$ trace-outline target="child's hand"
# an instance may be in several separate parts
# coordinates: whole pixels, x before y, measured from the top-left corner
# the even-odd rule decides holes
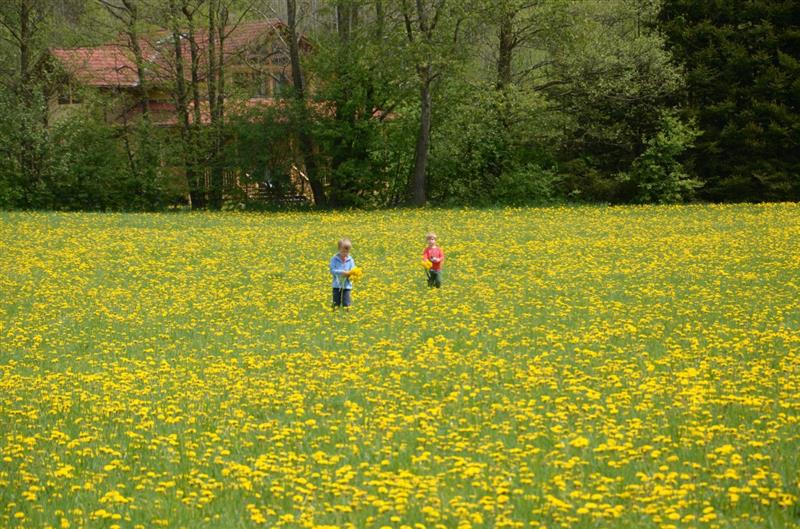
[[[344,271],[342,275],[346,276],[344,277],[349,277],[351,275],[351,271]]]

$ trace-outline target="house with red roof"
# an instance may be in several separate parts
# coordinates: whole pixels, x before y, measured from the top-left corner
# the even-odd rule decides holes
[[[128,123],[140,116],[146,107],[150,122],[161,127],[179,127],[181,123],[175,91],[177,77],[176,50],[173,34],[166,30],[139,37],[145,86],[143,87],[133,52],[125,39],[98,46],[73,48],[54,48],[50,50],[51,57],[62,75],[58,97],[51,101],[51,113],[55,119],[82,104],[82,96],[88,89],[108,96],[113,103],[105,111],[109,123]],[[223,58],[225,77],[225,111],[227,115],[256,107],[283,106],[282,100],[291,86],[291,68],[287,41],[287,26],[277,18],[242,23],[224,30],[223,47],[215,38],[215,59]],[[209,36],[207,30],[196,30],[191,40],[186,32],[181,35],[180,47],[183,63],[183,77],[188,87],[192,79],[191,59],[193,39],[197,58],[195,71],[199,97],[199,108],[196,112],[193,95],[188,88],[186,112],[191,123],[199,119],[202,124],[210,124],[211,116],[207,85],[209,74]],[[302,171],[292,165],[291,179],[299,195],[312,196]],[[300,43],[301,53],[312,50],[309,41],[301,36]],[[287,138],[287,150],[291,141]]]
[[[234,95],[248,107],[265,104],[269,105],[286,94],[287,88],[291,86],[289,52],[286,43],[286,25],[277,19],[241,23],[226,30],[223,51],[226,76],[226,96]],[[65,76],[54,110],[55,114],[67,106],[81,103],[81,92],[89,87],[104,93],[129,96],[126,107],[117,109],[109,119],[116,120],[139,112],[142,89],[133,53],[125,41],[121,40],[99,46],[74,48],[53,48],[49,52]],[[177,124],[177,115],[172,88],[176,80],[175,47],[172,34],[166,30],[142,37],[140,42],[144,64],[148,104],[154,123],[167,126]],[[203,85],[208,77],[208,34],[204,31],[197,31],[194,38],[197,48],[197,66],[198,81]],[[184,65],[183,74],[187,82],[191,80],[191,44],[185,33],[180,41]],[[209,117],[207,101],[201,100],[201,119],[206,122]],[[312,48],[306,38],[301,38],[300,46],[302,51],[308,51]],[[204,86],[200,91],[202,98],[208,95]]]

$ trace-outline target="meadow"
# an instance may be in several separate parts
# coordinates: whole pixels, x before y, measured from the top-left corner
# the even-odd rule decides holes
[[[0,213],[0,528],[367,528],[371,529],[564,528],[798,528],[800,518],[800,205],[619,207],[312,213],[128,214]],[[328,263],[339,237],[351,237],[355,262],[364,269],[349,310],[331,311]],[[428,290],[420,260],[426,230],[435,229],[446,255],[443,289]]]

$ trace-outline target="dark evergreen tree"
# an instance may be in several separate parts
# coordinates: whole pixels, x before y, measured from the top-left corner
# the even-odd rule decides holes
[[[686,66],[689,111],[701,130],[693,155],[694,171],[705,184],[701,192],[703,197],[714,200],[798,200],[800,196],[800,4],[795,0],[665,0],[659,20],[674,56]]]

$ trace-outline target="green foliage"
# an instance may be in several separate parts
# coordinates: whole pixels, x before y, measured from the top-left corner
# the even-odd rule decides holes
[[[129,176],[122,151],[110,127],[85,115],[77,115],[55,125],[52,130],[54,148],[52,173],[49,187],[55,206],[59,209],[89,210],[119,207],[126,198],[127,186],[119,185],[121,179],[127,180]]]
[[[554,199],[556,179],[552,159],[548,154],[552,140],[546,131],[547,120],[552,116],[547,112],[547,104],[540,96],[517,91],[511,87],[501,91],[487,84],[473,86],[453,83],[443,94],[436,117],[433,136],[430,169],[430,196],[433,201],[453,204],[532,203]]]
[[[65,116],[52,102],[64,75],[48,59],[47,47],[107,43],[116,20],[102,5],[70,0],[58,3],[30,0],[36,14],[27,48],[13,38],[23,14],[20,2],[0,6],[0,115],[0,208],[97,209],[159,209],[184,200],[190,186],[201,208],[210,173],[215,191],[225,178],[225,198],[239,201],[248,183],[270,181],[276,194],[293,194],[292,167],[305,168],[331,207],[384,207],[404,202],[411,182],[434,204],[517,204],[552,200],[674,202],[699,198],[717,200],[800,200],[800,38],[800,3],[788,0],[550,0],[527,2],[523,0],[399,3],[358,0],[330,0],[313,3],[306,32],[313,51],[303,58],[308,105],[292,105],[288,100],[240,115],[244,93],[236,88],[235,75],[229,75],[223,129],[195,126],[184,137],[140,119],[122,122],[112,109],[133,104],[119,96],[84,93],[84,104],[70,106]],[[423,87],[432,92],[432,125],[426,174],[415,170],[415,152],[420,129]],[[158,9],[140,12],[142,36],[164,24]],[[420,23],[418,8],[432,16],[435,28]],[[239,19],[249,2],[230,2]],[[153,94],[160,98],[169,87],[153,81]],[[299,136],[314,144],[300,157]],[[198,15],[196,29],[202,33],[203,17]]]
[[[666,112],[661,115],[661,128],[655,136],[645,141],[645,150],[633,163],[629,173],[620,175],[620,179],[625,182],[631,182],[635,187],[636,192],[634,200],[644,203],[677,203],[692,198],[696,189],[702,186],[702,182],[687,175],[681,160],[682,155],[689,149],[699,133],[693,125],[682,122],[678,117]]]
[[[405,198],[408,176],[412,171],[414,163],[414,152],[418,127],[418,108],[407,106],[400,106],[393,109],[392,114],[382,122],[370,151],[370,155],[372,166],[380,169],[378,175],[381,179],[381,184],[383,188],[377,196],[380,200],[376,201],[376,205],[396,205],[402,202]]]
[[[42,116],[32,120],[35,114],[5,92],[0,99],[0,111],[8,118],[0,124],[0,201],[0,207],[73,210],[146,210],[161,209],[166,199],[162,186],[157,149],[161,142],[155,130],[141,123],[128,132],[106,122],[101,109],[114,105],[109,99],[88,99],[82,104],[45,124]],[[45,108],[43,100],[38,100],[36,108]],[[132,151],[128,157],[125,145]]]
[[[586,2],[576,5],[574,23],[576,34],[556,54],[552,75],[554,82],[546,91],[566,115],[568,131],[559,154],[565,168],[576,168],[579,172],[567,178],[573,187],[566,192],[581,195],[586,199],[619,201],[627,199],[624,188],[619,186],[613,175],[627,170],[646,147],[642,140],[653,136],[659,130],[661,111],[678,103],[683,85],[681,72],[664,48],[664,38],[650,27],[657,13],[657,2]]]
[[[14,207],[23,202],[25,185],[20,164],[18,149],[15,139],[17,126],[21,114],[13,103],[7,92],[0,91],[0,114],[4,119],[0,120],[0,208],[5,209]]]
[[[417,95],[408,79],[414,75],[407,49],[402,52],[403,39],[395,27],[379,31],[374,25],[351,22],[347,27],[318,35],[316,52],[308,58],[307,65],[315,80],[315,99],[319,108],[314,114],[311,130],[318,148],[319,170],[323,176],[330,205],[337,207],[373,207],[394,204],[400,199],[398,192],[405,187],[409,169],[407,159],[410,152],[413,157],[414,144],[410,140],[414,132],[409,121],[415,114],[408,102]],[[361,2],[338,2],[342,13],[352,16],[359,10],[362,14],[367,7]]]
[[[0,150],[2,157],[0,164],[0,206],[11,208],[48,207],[53,202],[48,183],[53,170],[52,146],[50,132],[44,123],[46,106],[40,90],[31,89],[32,101],[24,103],[16,94],[6,91],[0,92],[0,111],[4,118],[0,124]]]
[[[291,135],[291,126],[285,104],[274,107],[256,108],[240,115],[232,116],[228,124],[229,146],[225,151],[224,165],[237,168],[239,173],[239,185],[228,191],[243,199],[244,186],[257,183],[272,186],[276,194],[290,193],[291,185],[290,172],[292,164],[290,156],[285,154],[292,149],[288,139]]]
[[[48,187],[52,202],[48,207],[56,209],[87,210],[154,210],[162,208],[166,199],[158,167],[158,159],[155,153],[156,131],[140,122],[129,132],[109,124],[99,115],[85,108],[52,126],[52,171]],[[132,150],[129,155],[125,148]]]
[[[800,51],[800,3],[792,0],[718,0],[699,2],[688,0],[665,0],[661,18],[661,25],[674,55],[687,69],[689,112],[702,131],[692,155],[698,176],[706,183],[703,197],[716,200],[800,200]]]

